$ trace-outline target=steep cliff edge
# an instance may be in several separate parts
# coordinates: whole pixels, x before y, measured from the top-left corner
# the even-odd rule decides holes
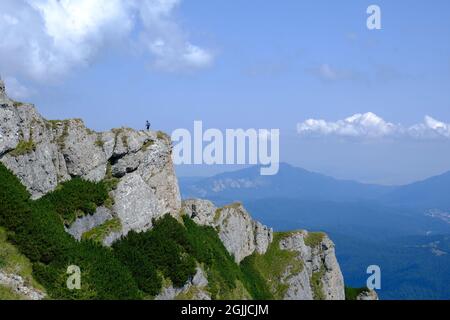
[[[241,204],[235,203],[218,209],[210,201],[193,199],[181,202],[178,184],[171,158],[172,147],[170,138],[162,132],[146,131],[137,131],[127,128],[114,129],[106,132],[95,132],[89,129],[78,119],[55,121],[46,120],[38,113],[33,105],[13,101],[6,96],[4,85],[0,80],[0,162],[14,174],[26,188],[34,201],[55,192],[64,183],[79,178],[87,181],[104,183],[108,188],[109,198],[89,214],[81,211],[73,214],[75,218],[64,220],[64,230],[77,240],[90,239],[108,246],[121,241],[127,234],[142,233],[151,230],[155,222],[168,213],[188,229],[187,238],[195,243],[192,235],[201,235],[210,244],[217,236],[221,243],[211,247],[215,259],[226,264],[228,269],[223,268],[221,276],[217,276],[217,265],[208,265],[209,258],[204,260],[201,253],[192,253],[190,246],[183,247],[182,251],[193,256],[190,262],[190,271],[195,260],[195,276],[179,288],[169,282],[156,297],[161,299],[176,298],[206,299],[213,298],[234,298],[245,299],[257,296],[256,292],[268,290],[262,298],[289,299],[345,299],[343,278],[334,253],[334,245],[326,235],[301,231],[289,233],[278,233],[254,220]],[[226,281],[226,269],[233,274],[229,291],[221,290],[220,286]],[[195,226],[189,227],[190,217],[198,226],[207,228],[197,230]],[[249,279],[255,279],[260,282],[257,291]],[[222,252],[222,248],[227,252],[231,260]]]
[[[253,220],[249,214],[241,204],[237,203],[217,209],[210,201],[194,199],[183,201],[183,210],[189,214],[197,224],[215,227],[220,238],[226,248],[234,257],[237,263],[242,263],[249,266],[253,272],[259,273],[269,285],[272,295],[277,299],[300,300],[345,300],[345,294],[343,277],[335,255],[333,242],[323,233],[309,233],[305,230],[287,233],[277,233],[258,222]]]
[[[110,242],[121,235],[126,234],[131,230],[144,231],[150,228],[153,218],[157,218],[167,213],[177,213],[181,207],[180,193],[171,158],[171,140],[165,133],[150,131],[137,131],[126,128],[114,129],[110,131],[98,133],[86,128],[81,120],[48,121],[39,114],[33,105],[12,101],[6,96],[3,83],[0,94],[0,161],[18,177],[30,193],[33,199],[37,199],[56,189],[59,184],[77,177],[96,182],[104,180],[108,180],[112,186],[111,191],[112,202],[110,208],[102,208],[99,214],[109,211],[109,217],[119,217],[122,231],[106,241]],[[82,233],[90,230],[81,227],[73,233]]]

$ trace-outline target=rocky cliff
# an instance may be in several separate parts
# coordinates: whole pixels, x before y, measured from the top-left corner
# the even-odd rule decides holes
[[[275,244],[279,249],[294,252],[293,258],[301,264],[301,268],[293,268],[294,263],[288,264],[278,276],[277,282],[281,282],[286,288],[282,298],[286,299],[303,300],[321,299],[332,300],[345,300],[344,283],[342,274],[334,252],[334,243],[324,234],[310,234],[306,231],[299,231],[280,235],[280,240]],[[229,252],[235,257],[235,261],[239,263],[245,258],[253,254],[261,256],[265,255],[274,239],[273,230],[252,219],[249,214],[242,205],[238,203],[220,208],[216,208],[210,201],[194,199],[183,201],[183,210],[192,216],[195,222],[199,224],[211,226],[216,228],[222,241]]]
[[[78,119],[55,121],[46,120],[38,113],[33,105],[16,102],[7,97],[3,84],[0,80],[0,161],[17,176],[30,193],[33,199],[37,199],[56,189],[60,183],[76,178],[97,182],[106,180],[111,187],[109,204],[98,208],[93,215],[82,216],[66,227],[66,231],[79,241],[87,232],[109,223],[115,226],[102,236],[102,244],[109,245],[132,230],[139,232],[152,228],[152,219],[157,219],[168,213],[180,220],[181,214],[187,214],[199,225],[210,226],[216,230],[224,246],[238,264],[247,258],[256,257],[267,260],[270,250],[289,252],[292,260],[281,268],[275,278],[268,279],[279,283],[273,288],[283,287],[281,298],[288,299],[344,299],[344,286],[342,274],[335,256],[333,242],[325,235],[312,235],[304,231],[278,235],[275,243],[273,230],[254,220],[241,204],[237,203],[217,209],[210,201],[193,199],[181,202],[179,189],[171,157],[172,147],[170,138],[162,132],[138,131],[127,128],[114,129],[106,132],[95,132],[89,129]],[[203,270],[198,268],[196,277],[183,288],[166,287],[158,298],[172,298],[192,288],[197,292],[195,298],[210,298],[209,293],[202,289],[209,283]],[[281,292],[274,288],[274,294]]]
[[[219,236],[226,248],[234,257],[236,262],[239,263],[246,257],[256,252],[260,254],[264,254],[273,238],[273,230],[252,219],[250,215],[241,204],[237,203],[221,208],[217,208],[209,201],[205,200],[191,199],[183,202],[183,211],[191,216],[197,224],[211,226],[217,229]]]
[[[150,131],[137,131],[127,128],[114,129],[107,132],[95,132],[85,127],[82,120],[76,119],[60,121],[48,121],[39,114],[33,105],[13,101],[6,97],[3,82],[0,89],[0,161],[16,175],[27,188],[34,200],[56,189],[58,184],[76,177],[92,181],[111,180],[114,184],[114,188],[111,192],[112,204],[110,208],[100,208],[89,223],[77,222],[72,229],[73,234],[81,234],[113,217],[120,218],[122,235],[131,230],[142,231],[150,228],[152,219],[168,213],[177,214],[181,207],[180,193],[171,158],[171,140],[165,133]]]

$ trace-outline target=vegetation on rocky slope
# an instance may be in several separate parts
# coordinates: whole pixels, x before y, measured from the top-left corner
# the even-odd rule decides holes
[[[201,265],[208,277],[208,285],[205,289],[213,299],[282,299],[287,288],[284,282],[285,272],[289,267],[290,273],[299,273],[303,267],[301,260],[295,259],[296,253],[280,249],[279,243],[286,234],[276,233],[268,250],[263,256],[255,253],[242,261],[240,265],[235,263],[234,257],[227,251],[214,228],[198,225],[185,214],[181,222],[169,215],[153,221],[153,229],[139,233],[132,231],[115,243],[112,248],[103,247],[99,240],[112,230],[116,230],[117,224],[102,225],[83,236],[82,242],[78,242],[64,231],[64,225],[73,222],[78,215],[94,213],[96,208],[108,202],[108,186],[104,183],[94,183],[79,179],[74,179],[61,185],[53,192],[36,201],[32,201],[26,189],[8,169],[0,163],[0,226],[9,232],[0,233],[16,246],[28,260],[27,275],[35,279],[44,286],[51,299],[129,299],[152,298],[162,291],[164,281],[168,281],[176,287],[181,287],[196,274],[196,266]],[[68,265],[78,265],[82,271],[82,290],[69,290],[66,285]],[[310,243],[315,243],[320,236],[313,235]],[[0,253],[0,264],[6,260]]]
[[[178,288],[194,276],[196,264],[202,264],[206,270],[209,282],[207,290],[215,299],[272,298],[263,278],[257,273],[249,272],[248,268],[239,266],[228,252],[219,238],[216,230],[210,227],[199,226],[185,215],[182,223],[167,215],[157,221],[153,221],[153,229],[141,233],[131,232],[125,237],[115,243],[112,249],[106,248],[96,242],[95,231],[92,236],[86,235],[80,243],[64,231],[64,224],[73,221],[79,213],[89,214],[94,212],[96,207],[108,200],[107,187],[101,183],[93,183],[78,179],[74,179],[61,185],[57,190],[36,201],[32,201],[28,192],[18,179],[7,168],[0,164],[0,226],[8,230],[8,241],[14,243],[20,252],[30,260],[29,273],[44,286],[51,298],[64,299],[136,299],[153,296],[159,293],[162,287],[162,277],[167,278]],[[67,276],[66,272],[69,265],[78,265],[82,271],[82,289],[70,291],[66,285]]]
[[[4,228],[0,227],[0,271],[4,272],[8,274],[13,274],[21,276],[27,284],[44,292],[44,288],[32,277],[32,263],[23,255],[19,251],[13,244],[7,241],[7,233]],[[0,300],[16,300],[23,299],[23,297],[14,292],[12,289],[5,286],[0,285]]]
[[[0,285],[0,301],[3,300],[23,300],[24,298],[16,293],[10,288],[2,285]]]
[[[325,237],[325,233],[319,232],[309,232],[305,238],[304,240],[306,245],[312,248],[317,246],[322,242]]]
[[[357,300],[357,297],[361,294],[370,290],[365,287],[361,288],[354,288],[345,286],[345,299],[348,300]]]
[[[132,299],[139,298],[140,294],[136,284],[130,272],[113,254],[110,249],[105,248],[91,241],[78,242],[65,232],[63,224],[57,210],[58,206],[52,200],[59,201],[62,197],[49,197],[36,201],[32,201],[26,189],[12,173],[2,165],[0,165],[0,202],[1,206],[0,215],[0,225],[8,230],[8,240],[16,245],[20,252],[28,258],[33,265],[33,277],[44,286],[51,297],[61,299]],[[69,265],[77,265],[83,270],[82,289],[70,291],[66,285],[67,276],[66,272]],[[86,195],[81,196],[83,190],[91,191],[84,187],[79,190],[80,198],[90,198]],[[64,185],[58,192],[64,193]]]
[[[10,155],[14,157],[24,155],[31,152],[35,150],[36,146],[32,139],[31,139],[27,141],[23,140],[19,141],[19,142],[16,148],[10,152]]]
[[[183,216],[184,224],[187,230],[190,247],[190,251],[197,261],[205,265],[206,270],[209,282],[208,289],[213,299],[242,299],[246,298],[263,299],[270,299],[271,296],[266,287],[264,281],[258,273],[246,272],[247,270],[235,263],[234,259],[227,251],[214,228],[206,226],[200,226],[195,224],[188,216]]]
[[[91,240],[93,241],[101,244],[106,237],[112,232],[118,232],[121,230],[122,226],[119,218],[114,218],[110,220],[109,220],[102,224],[86,232],[82,235],[82,239],[85,240]]]
[[[264,290],[271,298],[279,299],[283,299],[288,288],[286,281],[287,279],[286,270],[290,270],[289,274],[297,274],[302,271],[303,265],[300,260],[296,259],[297,253],[280,249],[280,241],[289,234],[285,233],[274,233],[274,238],[267,251],[264,255],[258,254],[256,253],[246,258],[241,264],[247,274],[256,273],[260,274],[269,288],[269,293],[265,287]]]
[[[103,205],[108,198],[107,186],[103,182],[95,183],[87,182],[79,178],[75,178],[60,185],[58,189],[48,194],[38,201],[43,204],[46,203],[54,208],[66,225],[69,225],[75,221],[77,217],[89,214],[93,214],[98,206]]]

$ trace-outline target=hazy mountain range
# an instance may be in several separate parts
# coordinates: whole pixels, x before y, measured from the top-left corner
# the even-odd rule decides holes
[[[274,176],[260,176],[258,167],[253,167],[233,172],[229,172],[206,178],[180,178],[180,188],[184,198],[199,197],[208,199],[220,205],[241,200],[254,217],[273,227],[277,230],[289,230],[297,228],[315,229],[328,232],[337,245],[337,252],[347,284],[354,285],[364,283],[367,276],[365,272],[367,265],[376,264],[381,266],[384,282],[379,294],[383,298],[390,298],[446,299],[450,298],[450,289],[446,288],[450,280],[450,172],[405,186],[383,186],[336,179],[286,164],[281,164],[279,174]]]

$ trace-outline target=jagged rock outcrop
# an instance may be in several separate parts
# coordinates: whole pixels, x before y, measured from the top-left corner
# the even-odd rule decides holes
[[[5,85],[2,79],[0,77],[0,99],[3,98],[6,93]]]
[[[211,296],[206,290],[208,283],[207,278],[203,269],[198,266],[194,277],[189,281],[181,288],[175,288],[170,284],[165,287],[160,294],[155,297],[155,300],[172,300],[176,299],[195,300],[211,300]]]
[[[357,300],[362,300],[366,301],[379,300],[378,296],[376,292],[377,291],[371,290],[367,290],[369,291],[364,291],[357,296],[356,299]]]
[[[262,254],[266,252],[269,245],[273,239],[273,230],[252,219],[250,215],[240,203],[236,203],[222,208],[217,208],[209,201],[205,200],[191,199],[183,202],[183,211],[190,215],[197,224],[215,227],[219,231],[219,236],[225,247],[234,257],[236,262],[239,263],[246,257],[256,252]]]
[[[30,286],[26,285],[25,280],[21,276],[13,274],[8,274],[0,271],[0,284],[9,288],[16,294],[28,300],[43,300],[46,296],[44,293]]]
[[[167,213],[177,215],[181,207],[180,195],[171,157],[172,147],[170,139],[164,134],[151,131],[137,131],[127,128],[114,129],[108,132],[98,133],[86,128],[82,120],[76,119],[60,121],[48,121],[39,114],[33,105],[16,102],[6,96],[3,83],[1,83],[0,102],[0,161],[14,173],[28,189],[33,199],[37,199],[54,190],[60,183],[76,177],[98,182],[106,178],[118,178],[117,188],[110,194],[113,199],[112,216],[120,219],[123,227],[122,235],[131,230],[143,231],[151,227],[153,218],[157,218]],[[80,231],[92,226],[92,219],[86,218],[86,220],[77,221],[73,229],[75,237],[80,238]],[[108,244],[119,237],[117,233],[108,237]]]
[[[297,259],[302,260],[303,267],[300,273],[292,273],[291,270],[286,270],[283,281],[289,286],[285,296],[286,300],[308,300],[313,299],[336,300],[345,300],[345,295],[344,280],[338,263],[335,255],[334,244],[325,234],[311,234],[306,231],[300,231],[292,233],[280,241],[280,248],[284,250],[290,250],[298,253]]]
[[[292,266],[296,264],[290,264],[281,276],[280,280],[287,288],[284,299],[291,300],[311,300],[315,299],[336,300],[345,300],[345,292],[343,276],[336,258],[333,243],[324,233],[309,233],[305,231],[298,231],[287,234],[279,242],[280,249],[296,252],[296,258],[303,267],[299,270]],[[220,208],[216,208],[212,202],[205,200],[191,199],[182,202],[182,211],[191,216],[197,224],[211,226],[217,229],[226,249],[233,255],[238,263],[253,253],[264,254],[273,240],[273,231],[260,223],[253,220],[243,206],[238,203]]]

